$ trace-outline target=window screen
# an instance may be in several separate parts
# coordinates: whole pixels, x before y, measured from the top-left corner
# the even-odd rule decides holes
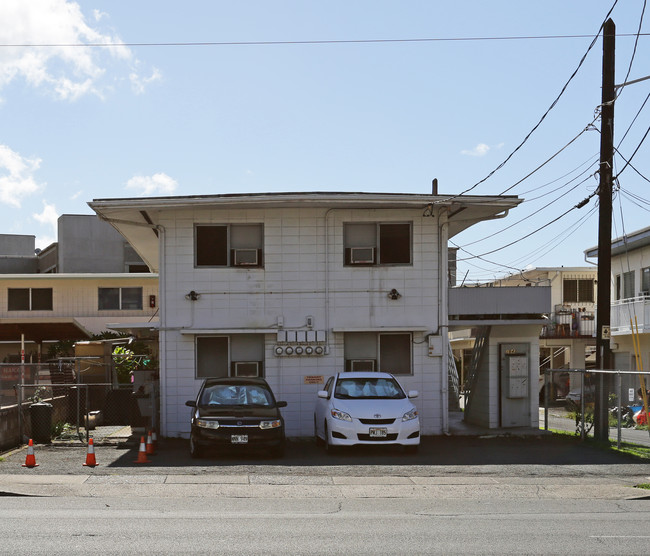
[[[8,288],[8,311],[25,311],[30,310],[30,295],[29,288]]]
[[[196,236],[195,241],[195,248],[196,266],[227,266],[228,262],[228,228],[224,225],[202,225],[196,227],[195,232]]]
[[[228,337],[224,336],[198,336],[196,339],[196,378],[225,377],[229,376],[229,346]]]
[[[49,311],[53,310],[53,292],[52,288],[8,288],[8,311]]]
[[[31,306],[32,310],[53,310],[52,293],[52,288],[31,288]]]
[[[380,371],[396,374],[411,374],[412,370],[411,363],[411,335],[407,333],[379,334],[379,359]]]

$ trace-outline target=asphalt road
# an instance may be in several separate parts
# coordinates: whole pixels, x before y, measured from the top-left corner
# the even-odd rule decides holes
[[[650,540],[647,527],[650,516],[650,501],[504,499],[496,497],[477,500],[459,499],[452,500],[366,497],[325,499],[320,497],[294,499],[187,497],[160,498],[108,497],[82,498],[5,498],[0,505],[0,534],[3,554],[20,554],[213,554],[252,555],[264,554],[367,555],[390,554],[495,554],[503,555],[542,554],[582,555],[645,554]]]
[[[650,492],[636,486],[650,481],[650,465],[629,456],[598,450],[575,439],[535,433],[531,436],[445,437],[425,438],[418,454],[405,454],[401,450],[353,449],[330,455],[311,441],[290,441],[285,458],[275,460],[256,453],[214,454],[203,460],[191,460],[187,441],[165,439],[147,464],[137,463],[138,443],[95,446],[96,468],[83,467],[88,452],[84,445],[35,445],[34,454],[39,467],[25,468],[26,449],[5,454],[0,462],[0,536],[3,540],[1,553],[13,554],[393,554],[581,554],[646,553],[649,540]]]
[[[406,454],[401,449],[376,446],[345,449],[335,454],[328,454],[311,440],[289,440],[285,456],[277,460],[251,450],[209,454],[205,459],[194,460],[189,457],[189,442],[181,439],[165,439],[158,447],[156,454],[149,457],[150,463],[137,464],[139,444],[135,442],[125,442],[118,444],[94,445],[95,458],[99,466],[91,470],[93,474],[144,473],[159,469],[176,474],[193,474],[200,472],[238,473],[242,470],[272,470],[279,473],[290,470],[292,474],[330,474],[332,469],[345,468],[351,474],[384,475],[400,468],[415,469],[427,475],[463,470],[504,466],[541,466],[550,471],[552,467],[577,466],[599,466],[602,470],[612,466],[620,472],[627,468],[634,469],[648,464],[629,455],[604,451],[582,443],[577,438],[563,437],[541,432],[525,436],[485,436],[425,437],[417,454]],[[38,467],[30,469],[21,466],[26,460],[26,448],[5,454],[0,466],[0,474],[86,474],[90,469],[82,465],[87,459],[86,445],[78,444],[38,444],[34,446],[34,454]]]

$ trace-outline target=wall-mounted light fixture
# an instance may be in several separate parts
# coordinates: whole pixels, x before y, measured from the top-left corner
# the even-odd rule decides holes
[[[191,301],[197,301],[199,298],[200,296],[201,295],[193,290],[187,294],[186,293],[185,298]]]
[[[392,289],[388,294],[388,298],[392,300],[396,300],[400,298],[401,298],[401,294],[395,289]]]

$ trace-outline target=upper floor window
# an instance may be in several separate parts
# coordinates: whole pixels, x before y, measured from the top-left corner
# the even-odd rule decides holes
[[[52,288],[8,288],[8,311],[24,311],[53,310],[53,301]]]
[[[635,274],[633,270],[628,272],[624,272],[621,277],[621,275],[616,275],[616,299],[626,299],[635,297]]]
[[[641,269],[641,295],[646,295],[644,296],[650,295],[650,267],[646,267]]]
[[[594,303],[594,279],[563,279],[563,303]]]
[[[263,224],[255,224],[202,225],[195,225],[195,267],[224,267],[228,266],[247,267],[263,267]]]
[[[142,310],[143,306],[143,291],[142,287],[115,287],[111,288],[98,288],[98,310]]]
[[[345,223],[344,228],[344,237],[345,265],[360,265],[364,266],[383,265],[406,265],[412,263],[412,228],[410,223]]]

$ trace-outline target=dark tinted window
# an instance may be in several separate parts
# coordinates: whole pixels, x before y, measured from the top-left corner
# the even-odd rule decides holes
[[[196,227],[196,236],[195,253],[197,266],[227,266],[228,262],[228,239],[227,235],[228,227],[224,225],[215,226],[213,225],[202,225]]]

